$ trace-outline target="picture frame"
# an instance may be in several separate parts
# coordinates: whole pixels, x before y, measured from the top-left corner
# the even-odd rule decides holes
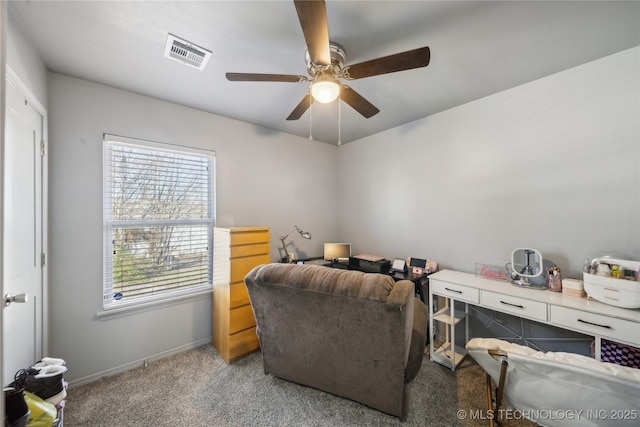
[[[411,257],[409,262],[409,266],[412,267],[412,272],[415,274],[423,274],[426,267],[427,261],[426,259],[415,258]]]

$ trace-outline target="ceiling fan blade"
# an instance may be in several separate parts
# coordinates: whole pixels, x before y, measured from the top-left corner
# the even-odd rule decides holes
[[[310,94],[307,94],[295,108],[291,113],[285,120],[298,120],[306,111],[310,106],[313,101],[313,99]]]
[[[354,90],[348,86],[342,85],[340,94],[340,98],[349,105],[366,118],[369,118],[381,111]]]
[[[230,81],[254,81],[277,82],[304,82],[308,81],[307,77],[299,75],[270,74],[243,73],[226,73],[226,78]]]
[[[401,71],[428,66],[430,59],[430,51],[429,47],[423,47],[412,50],[379,58],[348,66],[343,68],[343,74],[346,79],[353,80],[373,76]]]
[[[324,0],[312,1],[306,0],[294,0],[294,2],[310,56],[312,62],[317,65],[327,66],[331,64],[328,29],[328,23],[326,11],[326,5]]]

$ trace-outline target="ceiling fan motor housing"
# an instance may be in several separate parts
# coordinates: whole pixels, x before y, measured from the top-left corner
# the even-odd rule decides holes
[[[308,73],[314,78],[318,72],[323,71],[332,70],[334,75],[337,77],[342,77],[342,69],[346,60],[346,55],[344,49],[336,43],[330,42],[329,45],[330,48],[331,66],[325,66],[312,63],[308,49],[305,53],[305,58]]]

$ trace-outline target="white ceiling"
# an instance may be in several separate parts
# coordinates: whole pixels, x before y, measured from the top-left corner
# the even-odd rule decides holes
[[[428,67],[352,81],[348,84],[380,109],[380,113],[366,120],[345,103],[315,104],[297,122],[284,120],[307,92],[306,83],[232,82],[226,80],[225,72],[296,74],[306,75],[305,44],[293,1],[37,1],[11,2],[9,9],[38,50],[48,70],[127,90],[307,138],[311,127],[313,139],[333,144],[349,142],[632,47],[640,45],[640,2],[634,1],[331,1],[327,2],[330,41],[341,44],[346,52],[346,65],[425,46],[431,48],[431,62]],[[204,72],[163,57],[168,32],[214,52]]]

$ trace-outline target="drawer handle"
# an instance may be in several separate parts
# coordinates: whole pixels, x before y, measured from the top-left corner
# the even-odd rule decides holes
[[[524,309],[524,306],[510,303],[500,300],[502,301],[499,302],[505,305],[516,307],[522,309]]]
[[[464,293],[463,292],[459,290],[452,289],[445,287],[445,291],[446,290],[450,292],[454,292],[460,294]]]
[[[611,326],[598,324],[587,321],[581,319],[577,319],[578,321],[579,322],[587,324],[604,328],[608,329],[612,329]]]

